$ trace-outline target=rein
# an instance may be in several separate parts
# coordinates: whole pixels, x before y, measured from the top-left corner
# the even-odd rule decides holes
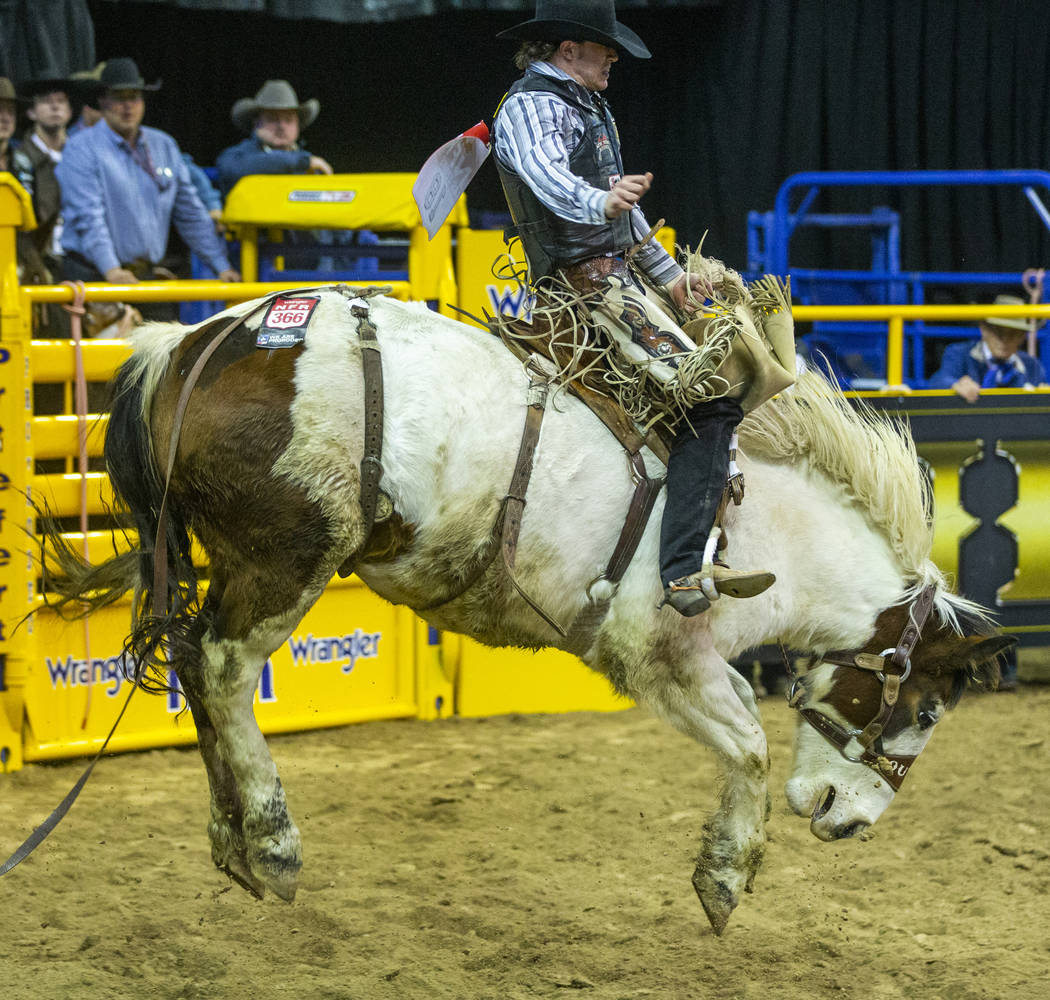
[[[908,621],[895,646],[878,654],[856,651],[832,651],[812,658],[811,665],[820,662],[873,672],[882,684],[881,704],[876,714],[863,728],[851,732],[816,709],[800,706],[805,692],[800,674],[795,669],[782,644],[780,648],[791,684],[787,697],[789,704],[848,760],[864,764],[880,773],[896,792],[899,788],[916,756],[886,754],[881,747],[881,737],[898,701],[901,686],[911,673],[911,655],[921,636],[921,632],[933,608],[935,587],[931,584],[923,588],[908,608]],[[851,756],[847,749],[854,742],[862,748],[859,755]]]

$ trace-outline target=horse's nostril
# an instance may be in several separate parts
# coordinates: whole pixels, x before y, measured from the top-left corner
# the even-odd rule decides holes
[[[840,827],[834,830],[832,835],[832,839],[847,839],[852,837],[867,828],[868,824],[857,820],[856,822]]]
[[[819,801],[812,814],[812,819],[815,821],[819,820],[828,813],[832,806],[836,796],[836,792],[834,786],[829,786],[824,796],[822,801]]]

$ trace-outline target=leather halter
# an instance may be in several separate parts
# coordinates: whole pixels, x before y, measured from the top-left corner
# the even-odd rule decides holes
[[[935,585],[931,584],[923,588],[908,608],[908,621],[895,646],[878,654],[859,651],[832,651],[813,658],[814,663],[821,662],[874,672],[882,684],[881,704],[877,713],[859,732],[849,730],[815,709],[800,706],[804,692],[801,680],[781,646],[792,683],[788,693],[788,702],[848,760],[861,763],[877,771],[896,792],[899,788],[916,756],[887,754],[882,748],[881,738],[898,701],[901,686],[911,673],[911,656],[934,604]],[[854,742],[862,747],[859,755],[851,757],[846,748]]]

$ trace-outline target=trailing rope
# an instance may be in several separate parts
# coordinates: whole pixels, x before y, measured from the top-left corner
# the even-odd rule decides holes
[[[64,817],[76,800],[103,754],[123,717],[138,685],[132,684],[118,716],[98,751],[71,790],[40,826],[35,829],[31,834],[0,867],[0,876],[4,875],[19,864],[40,845]]]
[[[83,318],[86,313],[85,299],[86,295],[84,283],[80,281],[65,281],[64,285],[73,290],[73,304],[62,306],[70,316],[71,335],[74,348],[75,369],[74,390],[74,407],[77,418],[78,438],[78,470],[80,478],[79,501],[79,524],[82,537],[82,553],[85,560],[89,560],[88,517],[87,505],[88,477],[87,430],[87,386],[83,354]],[[93,685],[87,685],[86,697],[80,729],[86,730],[92,702]],[[83,620],[85,651],[85,656],[90,668],[91,658],[90,620],[86,615]]]

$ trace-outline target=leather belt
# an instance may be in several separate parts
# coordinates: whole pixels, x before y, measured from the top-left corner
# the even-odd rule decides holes
[[[612,275],[626,278],[629,273],[627,261],[621,256],[598,255],[561,268],[566,280],[580,292],[590,292],[603,289],[605,279]]]

